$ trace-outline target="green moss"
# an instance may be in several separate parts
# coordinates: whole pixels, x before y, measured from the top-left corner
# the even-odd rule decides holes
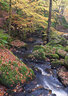
[[[66,56],[65,57],[65,67],[66,65],[68,69],[68,55]]]
[[[19,81],[21,84],[21,80],[24,80],[25,78],[25,82],[29,80],[29,79],[33,77],[31,76],[34,76],[34,73],[32,69],[30,69],[23,65],[22,67],[22,65],[18,66],[19,65],[15,62],[13,62],[13,65],[9,60],[9,64],[5,63],[4,65],[3,63],[1,67],[0,65],[0,73],[1,71],[0,78],[0,83],[8,87],[8,88],[12,88],[16,86],[18,83]],[[22,62],[22,64],[23,64],[23,63]]]
[[[61,57],[64,58],[66,56],[67,52],[61,49],[58,49],[56,53]]]
[[[10,36],[7,34],[3,32],[6,30],[0,29],[0,46],[3,45],[7,47],[8,45],[12,40]],[[9,39],[8,40],[8,38],[9,38]],[[6,46],[6,44],[7,44],[7,45]]]
[[[55,54],[49,54],[46,56],[52,59],[59,59],[59,55]]]
[[[43,49],[40,49],[33,51],[32,55],[29,57],[31,57],[38,60],[45,60],[46,56],[45,58],[45,51],[44,53]]]
[[[56,68],[60,66],[60,65],[64,65],[64,59],[59,59],[61,60],[54,59],[51,63],[52,68]]]
[[[42,45],[38,45],[34,46],[34,47],[33,51],[41,49],[44,51],[45,51],[45,47]]]
[[[68,53],[68,46],[66,46],[65,51],[67,51]]]

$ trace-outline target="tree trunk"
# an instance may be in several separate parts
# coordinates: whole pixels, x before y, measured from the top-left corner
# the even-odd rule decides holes
[[[11,28],[11,24],[12,12],[11,1],[11,0],[9,2],[9,34],[10,36]]]
[[[49,42],[51,37],[50,36],[50,31],[51,23],[51,19],[52,7],[52,0],[50,0],[49,9],[49,13],[48,22],[47,35],[47,44]]]

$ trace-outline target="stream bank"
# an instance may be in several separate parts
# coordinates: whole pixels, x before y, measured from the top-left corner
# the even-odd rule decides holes
[[[28,44],[27,48],[15,48],[15,50],[12,50],[15,55],[21,60],[29,67],[30,67],[34,70],[36,77],[33,81],[29,83],[24,85],[24,91],[19,93],[14,93],[14,96],[68,96],[68,87],[64,87],[64,85],[58,80],[57,73],[56,69],[52,69],[51,66],[50,62],[40,61],[34,62],[27,58],[30,53],[31,55],[34,46],[36,45],[40,45],[42,43],[43,45],[43,42],[41,38],[34,38],[35,40],[36,41],[31,43],[31,42],[26,43]]]

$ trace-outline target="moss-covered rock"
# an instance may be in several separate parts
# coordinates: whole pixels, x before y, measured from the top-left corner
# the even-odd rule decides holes
[[[66,55],[65,58],[65,65],[68,69],[68,55]]]
[[[51,66],[52,68],[56,68],[62,65],[64,65],[64,59],[56,60],[58,59],[53,59],[52,63],[51,61]]]
[[[57,54],[48,54],[47,57],[49,57],[51,59],[59,59],[59,55]]]
[[[26,47],[28,45],[24,42],[19,40],[15,40],[11,42],[11,45],[14,47],[18,47],[18,48],[22,47]]]
[[[41,49],[44,51],[46,50],[44,46],[42,45],[35,45],[33,51]]]
[[[45,60],[46,59],[45,52],[44,53],[43,49],[39,49],[34,51],[33,52],[30,56],[29,54],[29,58],[31,58],[33,60]]]
[[[59,59],[59,55],[58,54],[55,54],[56,51],[56,48],[52,48],[51,46],[45,45],[44,47],[43,45],[37,45],[34,47],[33,54],[32,55],[34,55],[36,57],[38,56],[38,57],[41,57],[39,59],[41,58],[42,59],[42,57],[45,58],[45,56],[51,59]],[[39,54],[45,53],[43,54],[43,56],[42,55],[39,55]],[[38,55],[35,54],[39,53]],[[36,55],[36,56],[35,55]]]
[[[58,48],[57,53],[59,56],[64,58],[66,56],[67,52],[61,49],[59,49]]]
[[[66,46],[65,51],[67,51],[68,53],[68,46]]]
[[[3,48],[2,50],[0,47],[0,83],[10,88],[16,87],[15,86],[19,83],[23,83],[30,79],[31,77],[31,80],[33,75],[34,77],[34,73],[33,70],[29,68],[21,61],[15,56],[11,53],[13,52],[11,52],[7,49]]]

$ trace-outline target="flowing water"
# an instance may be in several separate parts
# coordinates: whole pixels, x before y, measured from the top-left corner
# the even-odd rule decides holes
[[[36,45],[41,44],[39,43],[43,41],[40,39],[35,39],[37,40],[33,43],[28,43],[28,45],[27,50],[26,50],[22,48],[20,48],[15,51],[12,52],[19,57],[23,62],[27,64],[28,67],[32,67],[35,73],[36,77],[34,80],[27,84],[25,84],[24,88],[24,92],[16,93],[15,92],[14,96],[68,96],[68,87],[64,87],[61,82],[57,79],[57,74],[55,69],[51,69],[51,66],[49,62],[41,61],[36,62],[32,62],[32,61],[27,59],[27,55],[31,53],[32,53],[33,46]],[[36,89],[34,88],[38,88],[36,90],[32,91],[29,90]],[[42,86],[42,88],[39,88],[39,86]]]

